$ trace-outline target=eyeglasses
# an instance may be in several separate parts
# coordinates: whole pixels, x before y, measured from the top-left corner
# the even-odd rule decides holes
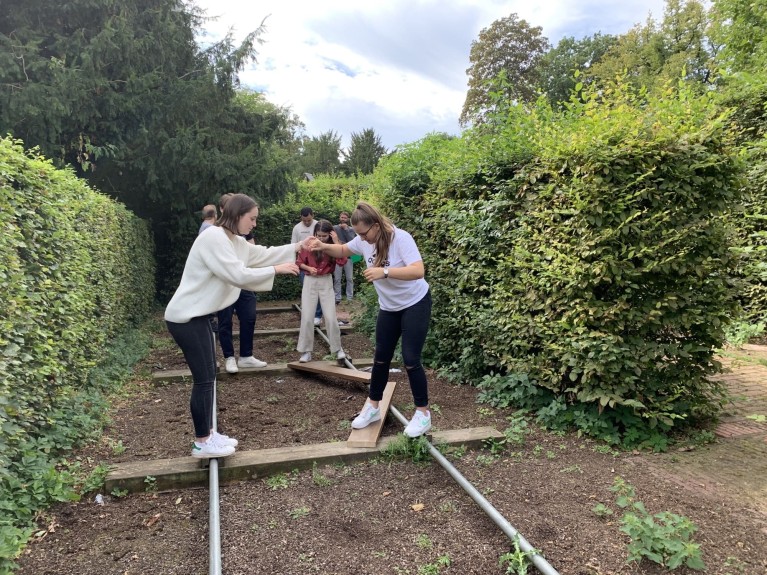
[[[372,228],[373,227],[377,224],[375,223],[374,223],[364,232],[359,233],[358,236],[363,240],[367,240],[367,236]]]

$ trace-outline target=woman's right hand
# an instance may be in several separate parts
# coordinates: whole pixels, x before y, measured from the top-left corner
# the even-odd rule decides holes
[[[291,262],[292,263],[287,263],[279,264],[274,266],[275,272],[277,274],[293,275],[296,276],[299,274],[299,268],[295,263]]]

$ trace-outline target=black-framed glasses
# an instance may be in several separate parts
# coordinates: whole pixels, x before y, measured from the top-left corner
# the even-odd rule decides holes
[[[361,239],[363,240],[367,240],[367,236],[370,231],[376,224],[374,223],[364,232],[362,232],[358,234]]]

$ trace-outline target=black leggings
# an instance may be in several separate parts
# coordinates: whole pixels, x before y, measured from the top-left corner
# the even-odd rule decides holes
[[[186,323],[177,323],[166,321],[169,332],[181,349],[192,374],[193,384],[190,401],[190,407],[196,438],[208,437],[212,427],[214,386],[216,375],[215,344],[209,316],[194,318]]]
[[[421,354],[428,331],[432,305],[431,294],[428,292],[421,300],[412,306],[396,312],[385,311],[379,309],[376,326],[374,365],[372,371],[369,398],[374,401],[381,401],[388,380],[390,364],[400,337],[402,341],[402,358],[408,376],[415,407],[428,407],[428,394],[426,374],[421,362]]]

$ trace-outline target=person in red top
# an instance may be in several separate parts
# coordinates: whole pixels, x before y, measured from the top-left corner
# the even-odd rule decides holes
[[[337,265],[343,266],[348,258],[333,258],[319,250],[305,250],[301,249],[295,262],[305,275],[302,292],[300,333],[296,350],[301,353],[300,362],[309,362],[314,345],[314,316],[318,300],[322,310],[332,353],[340,360],[345,359],[346,355],[341,346],[340,331],[337,320],[335,304],[334,279],[333,274]],[[328,220],[320,220],[316,226],[314,234],[322,243],[335,243],[330,233],[334,227]]]

